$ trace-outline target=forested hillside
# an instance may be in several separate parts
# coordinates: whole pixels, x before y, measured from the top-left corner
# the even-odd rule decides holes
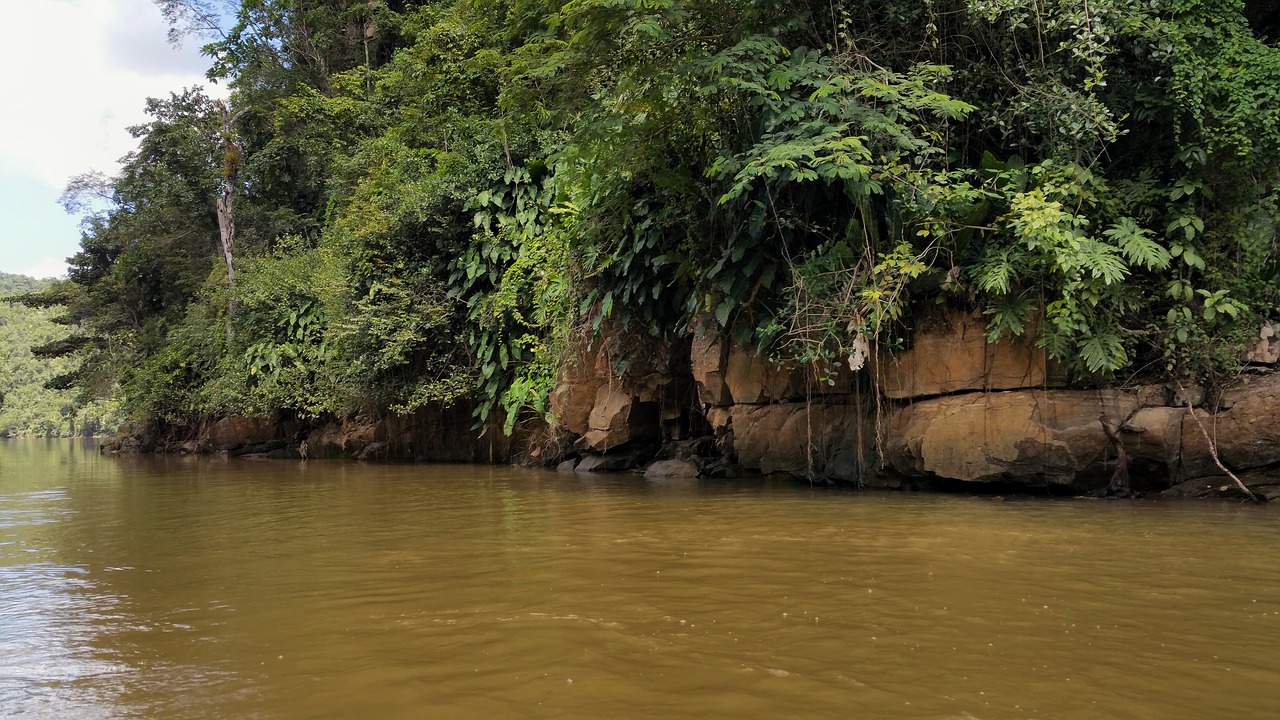
[[[113,401],[78,402],[73,391],[46,388],[45,383],[76,365],[68,358],[50,359],[33,357],[31,348],[60,340],[68,335],[68,328],[52,321],[52,311],[0,302],[0,437],[30,436],[35,437],[60,437],[85,436],[114,431],[118,422]],[[0,297],[38,292],[47,287],[50,281],[0,273]]]
[[[696,323],[776,354],[827,362],[910,341],[911,307],[944,303],[984,308],[991,338],[1027,332],[1078,379],[1120,381],[1135,373],[1213,384],[1234,374],[1241,340],[1277,309],[1276,181],[1280,175],[1280,52],[1268,38],[1267,4],[1232,0],[842,0],[819,3],[791,0],[325,0],[159,1],[179,35],[207,37],[211,79],[231,89],[225,104],[194,87],[148,103],[152,121],[132,129],[141,144],[114,177],[77,177],[65,199],[87,215],[82,251],[73,258],[69,280],[31,302],[63,302],[76,333],[43,351],[78,358],[57,384],[117,397],[130,418],[175,422],[220,415],[319,417],[469,400],[488,413],[543,413],[568,339],[612,327],[659,337],[688,335]]]

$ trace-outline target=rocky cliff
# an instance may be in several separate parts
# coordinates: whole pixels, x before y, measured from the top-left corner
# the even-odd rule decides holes
[[[1248,378],[1216,401],[1216,412],[1208,413],[1201,393],[1160,386],[1072,389],[1040,348],[1026,338],[987,343],[984,318],[979,314],[942,308],[918,321],[910,350],[875,353],[864,368],[775,365],[753,352],[696,330],[683,346],[629,345],[615,336],[609,345],[579,347],[553,400],[553,409],[576,442],[563,470],[613,470],[644,466],[647,458],[659,459],[649,472],[715,475],[739,471],[782,472],[814,480],[848,482],[865,486],[1045,490],[1077,494],[1106,488],[1123,451],[1129,490],[1184,495],[1236,495],[1239,491],[1213,460],[1212,443],[1223,462],[1263,497],[1280,497],[1280,421],[1271,419],[1280,394],[1280,376],[1264,372]],[[1274,328],[1265,325],[1248,359],[1263,366],[1278,359]],[[1121,447],[1107,437],[1103,423],[1112,425]],[[623,355],[632,363],[616,370]]]

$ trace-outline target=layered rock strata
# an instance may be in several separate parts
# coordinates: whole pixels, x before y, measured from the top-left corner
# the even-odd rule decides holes
[[[1184,494],[1232,494],[1204,436],[1208,433],[1224,464],[1249,478],[1262,495],[1280,495],[1280,424],[1269,411],[1280,406],[1280,376],[1264,375],[1252,378],[1219,399],[1216,414],[1203,409],[1203,394],[1162,387],[1067,389],[1064,376],[1028,337],[987,343],[985,318],[979,313],[944,308],[918,320],[911,349],[876,353],[865,368],[776,365],[760,354],[695,330],[688,346],[693,402],[685,426],[710,431],[719,465],[703,457],[689,458],[696,467],[722,467],[725,462],[743,470],[879,486],[928,486],[952,488],[1046,489],[1078,493],[1104,486],[1115,471],[1118,452],[1103,430],[1103,421],[1118,429],[1134,490]],[[642,456],[617,457],[615,451],[663,435],[652,414],[637,409],[655,395],[649,388],[674,386],[674,380],[654,380],[681,363],[669,361],[663,369],[612,373],[599,353],[589,361],[590,376],[569,376],[559,407],[566,428],[579,435],[580,471],[644,466]],[[1269,325],[1249,349],[1249,362],[1276,362]]]

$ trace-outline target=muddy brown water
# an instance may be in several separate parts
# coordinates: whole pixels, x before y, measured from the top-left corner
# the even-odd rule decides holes
[[[164,458],[103,458],[81,443],[0,442],[0,718],[733,718],[1280,718],[1280,508],[1211,503],[1098,501],[844,492],[769,481],[651,483],[635,475],[588,477],[507,468]]]

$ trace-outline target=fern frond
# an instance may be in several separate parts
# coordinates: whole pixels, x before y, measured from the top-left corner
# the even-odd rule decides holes
[[[1079,260],[1081,265],[1089,270],[1094,277],[1102,280],[1104,284],[1109,285],[1122,281],[1129,273],[1129,267],[1116,249],[1095,240],[1090,240],[1081,244]]]
[[[1102,234],[1107,237],[1118,247],[1131,264],[1136,264],[1151,270],[1166,270],[1171,262],[1171,255],[1169,251],[1154,240],[1152,231],[1141,227],[1131,218],[1126,217],[1119,220]]]

